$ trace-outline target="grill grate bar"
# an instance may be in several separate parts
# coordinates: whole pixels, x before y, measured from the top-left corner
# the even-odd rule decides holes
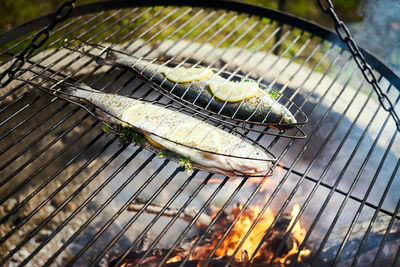
[[[343,136],[342,140],[331,159],[320,176],[317,182],[314,186],[312,190],[309,194],[292,224],[283,238],[284,241],[286,241],[293,229],[315,194],[321,182],[330,168],[350,134],[352,129],[365,106],[364,105],[344,137]],[[347,113],[350,107],[360,92],[362,88],[365,83],[362,81],[356,92],[344,111],[329,134],[325,139],[323,143],[312,161],[307,168],[299,181],[304,180],[320,155],[338,128],[338,127]],[[279,254],[283,247],[283,241],[277,248],[271,261],[273,261]],[[331,190],[332,194],[336,191],[337,186],[342,179],[338,178],[335,183]],[[356,69],[354,69],[350,77],[343,86],[343,90],[347,87]],[[307,232],[307,234],[311,234],[312,228],[310,227]],[[319,216],[317,215],[314,221],[316,222],[319,220]],[[297,255],[299,256],[301,249],[299,248]],[[293,191],[297,191],[297,184],[295,188]],[[304,245],[306,242],[306,237],[303,241]],[[321,208],[320,211],[324,211],[324,208]],[[369,94],[368,99],[370,98],[371,94]],[[335,103],[332,103],[332,108]],[[326,202],[328,202],[329,196]],[[326,117],[324,115],[323,119]]]
[[[23,266],[31,260],[37,252],[41,249],[58,233],[59,233],[64,226],[74,218],[77,213],[83,209],[89,202],[94,197],[111,181],[123,170],[139,153],[142,149],[137,149],[134,153],[125,160],[102,184],[79,206],[62,224],[58,226],[56,230],[39,245],[20,265]],[[111,158],[112,159],[110,162],[106,162],[105,167],[99,168],[94,175],[93,175],[87,180],[65,201],[61,204],[59,209],[53,213],[58,213],[69,201],[71,199],[79,193],[90,183],[98,176],[98,174],[125,150],[127,146],[125,145],[120,148]],[[115,142],[115,138],[113,138],[103,147],[100,153],[103,153],[111,144]],[[75,173],[78,174],[82,171],[84,167]],[[88,161],[86,165],[91,164]],[[149,158],[149,163],[151,160]],[[70,180],[66,181],[69,182]]]
[[[179,217],[183,212],[183,210],[187,207],[191,200],[192,199],[188,199],[188,200],[180,209],[177,215],[176,214],[173,218],[169,223],[158,236],[157,239],[153,241],[153,242],[146,253],[137,264],[138,265],[145,259],[148,254],[157,244],[157,243],[164,235],[169,229],[172,225]],[[220,210],[222,211],[226,209],[228,205],[238,193],[243,186],[247,180],[247,178],[243,178],[241,182],[231,195],[230,195],[228,199],[223,205]],[[222,212],[219,211],[214,217],[205,231],[206,234],[215,223],[216,221],[219,217]],[[173,246],[173,250],[171,247],[168,253],[160,263],[159,265],[163,265],[168,258],[170,254],[175,248],[175,246]],[[198,243],[202,241],[199,239],[203,239],[204,235],[203,235],[199,237],[199,238],[196,242],[190,250],[194,250],[197,246],[197,242]]]
[[[58,227],[56,231],[53,232],[58,233],[66,224],[68,222],[78,213],[76,211],[75,213],[68,217],[68,219],[64,221],[64,223],[60,226]],[[76,195],[89,183],[97,176],[92,176],[85,184],[75,191],[74,195]],[[48,241],[46,242],[42,242],[41,246],[40,246],[32,253],[37,253],[47,242],[51,240],[50,238],[46,240]],[[97,190],[91,197],[93,198],[100,190]],[[69,198],[64,204],[65,205],[69,203],[69,201],[73,198]],[[135,92],[142,84],[138,85],[135,90],[132,91]],[[81,205],[79,210],[84,207],[87,205]],[[105,150],[108,145],[107,145],[103,147],[103,150]],[[125,85],[129,83],[132,80],[128,80]],[[82,169],[76,173],[80,173],[83,169]],[[112,180],[110,178],[107,183]],[[103,187],[107,184],[105,183],[104,183]],[[119,89],[121,89],[125,86],[123,86]],[[124,146],[124,150],[126,147],[127,146]],[[97,121],[96,124],[98,123]],[[88,203],[87,201],[86,204]]]
[[[377,266],[378,262],[378,258],[379,259],[384,247],[385,241],[386,243],[387,236],[390,231],[391,227],[392,228],[395,218],[393,215],[386,230],[384,235],[377,253],[372,264],[372,266]],[[392,175],[390,181],[385,189],[384,195],[386,196],[387,192],[386,189],[389,188],[394,179],[395,175],[397,174],[400,164],[400,160],[399,160],[396,165]],[[396,214],[399,212],[400,208],[400,200],[399,200],[396,206],[394,213]]]
[[[365,201],[365,206],[367,206],[375,210],[380,210],[378,211],[387,215],[392,216],[394,215],[394,213],[386,209],[380,208],[378,208],[378,206],[366,201],[366,198]],[[305,179],[311,181],[315,183],[320,183],[320,185],[328,189],[333,189],[333,187],[332,186],[328,184],[318,180],[318,179],[305,175]],[[363,203],[364,199],[361,199],[353,195],[350,195],[349,198],[353,200],[358,202]],[[348,193],[344,191],[337,188],[335,188],[335,192],[340,194],[344,196]],[[301,177],[305,174],[294,170],[293,169],[291,173]],[[288,166],[283,166],[279,165],[285,170],[289,170]],[[400,215],[396,215],[396,219],[400,220]],[[381,162],[382,165],[385,162]]]
[[[382,133],[388,122],[390,117],[388,116],[385,120],[383,125],[380,130],[366,158],[363,163],[362,167],[359,171],[353,183],[344,200],[343,201],[343,208],[341,205],[341,210],[337,213],[339,214],[342,212],[345,205],[356,184],[360,178],[361,174],[364,170],[367,163],[370,158],[373,151],[376,146],[378,139],[381,137]],[[333,262],[335,264],[339,258],[345,245],[347,241],[346,235],[345,238],[342,243]],[[382,158],[380,162],[380,167],[384,163],[386,159],[387,153],[385,153]],[[389,148],[394,141],[397,134],[397,132],[396,131],[394,135],[392,138],[388,147]],[[376,172],[376,177],[380,172],[381,168],[378,168]],[[389,182],[387,187],[386,190],[389,190],[390,187],[392,182]],[[375,183],[371,181],[370,185],[371,189]],[[391,178],[394,178],[394,174],[396,173],[395,171]],[[397,103],[400,98],[399,97],[396,101],[396,103]],[[397,216],[391,215],[395,218]],[[388,152],[388,148],[386,151]],[[393,214],[397,214],[396,212]],[[390,91],[390,86],[389,89]]]
[[[90,116],[86,115],[84,116],[70,127],[67,129],[69,130],[62,133],[43,148],[36,152],[33,157],[26,161],[14,171],[0,182],[0,187],[4,186],[7,182],[11,181],[14,176],[19,173],[26,167],[30,164],[51,147],[63,137],[70,131],[80,123]],[[27,151],[27,150],[35,145],[34,143],[24,148],[22,151],[17,153],[17,155],[13,157],[3,165],[0,167],[0,171],[6,167]],[[56,124],[51,127],[48,131],[49,132],[53,131],[58,126],[67,120],[70,117],[66,116]],[[37,173],[51,163],[53,159],[55,159],[58,157],[53,157],[47,161],[47,164],[43,164],[36,172]],[[75,108],[72,113],[71,111],[68,115],[72,115],[75,112],[79,110],[79,108]],[[58,156],[68,148],[65,148],[58,153],[57,152],[57,156]],[[0,202],[0,203],[4,203],[5,199],[4,197]],[[40,138],[35,141],[40,142]]]
[[[221,244],[225,239],[228,234],[232,229],[240,217],[246,209],[254,199],[255,197],[260,191],[264,182],[269,178],[265,177],[261,179],[257,186],[250,195],[248,199],[245,203],[242,208],[238,214],[232,222],[232,223],[227,229],[224,234],[220,239],[213,249],[209,254],[205,260],[204,263],[206,266],[212,259],[212,257]],[[211,231],[211,227],[210,229],[207,229],[207,231]],[[228,202],[227,200],[226,205],[231,201]],[[220,211],[218,215],[222,214],[222,211],[220,214]],[[198,245],[198,243],[195,244]]]
[[[9,258],[13,255],[25,244],[37,233],[38,233],[41,228],[53,217],[57,214],[56,213],[55,211],[52,215],[47,218],[36,228],[32,231],[17,245],[16,245],[14,249],[9,252],[9,254],[0,261],[0,265],[4,264]],[[27,221],[35,214],[33,213],[32,213],[28,216],[20,223],[14,228],[1,238],[0,243],[2,243],[6,240],[13,234]],[[61,208],[58,209],[61,210]]]
[[[211,201],[209,203],[205,203],[196,215],[189,224],[174,242],[169,250],[161,261],[158,266],[162,266],[168,259],[172,252],[178,245],[189,231],[190,229],[195,223],[205,209]],[[184,210],[195,198],[200,192],[208,182],[214,174],[209,174],[204,180],[189,197],[186,201],[181,207],[178,212],[171,220],[168,225],[163,229],[168,230],[171,225],[172,227],[172,223],[177,220]],[[225,178],[222,182],[221,184],[213,193],[214,195],[215,192],[220,190],[221,185],[223,186],[228,180],[228,178]],[[156,244],[157,243],[153,242],[152,246],[155,246]]]
[[[361,212],[370,193],[374,185],[387,156],[389,151],[393,144],[397,134],[397,130],[393,136],[388,146],[377,170],[365,194],[364,198],[357,211],[355,216],[352,221],[352,223],[350,226],[342,243],[335,258],[335,263],[340,256],[343,251],[343,249],[347,240],[352,232],[355,225]],[[360,244],[356,254],[357,255],[359,250],[361,252],[363,245],[363,240]],[[392,175],[391,179],[388,184],[387,189],[387,191],[390,187],[392,183],[392,179],[394,178],[394,175]],[[367,229],[366,233],[363,238],[364,240],[365,238],[365,241],[369,234],[368,229]],[[398,219],[397,213],[393,213],[389,215]],[[389,118],[388,116],[384,123],[385,126]],[[381,210],[377,207],[377,209],[376,207],[377,213]],[[356,255],[354,259],[359,258]],[[371,220],[374,221],[375,219]]]
[[[321,216],[328,202],[333,194],[333,191],[337,191],[337,186],[341,180],[342,176],[339,176],[334,186],[329,189],[331,189],[330,194],[327,198],[312,224],[311,225],[300,247],[303,247],[304,245],[307,241],[309,237],[317,222]],[[338,149],[339,151],[351,132],[355,124],[358,120],[360,115],[363,112],[364,108],[368,105],[364,105],[355,119],[342,141]],[[326,174],[329,167],[329,165],[325,168],[324,172],[320,177],[319,182],[323,179]],[[351,194],[352,190],[349,190],[349,191],[343,194],[343,195],[347,197],[351,197]],[[368,96],[367,101],[369,101],[372,94],[372,90]],[[372,188],[373,183],[370,184],[371,188]],[[360,138],[359,143],[361,143],[362,139],[361,140]],[[344,168],[343,170],[343,174],[344,172],[346,168]],[[356,148],[353,152],[354,153],[356,152]],[[378,174],[379,170],[378,168],[378,171],[376,175]],[[374,148],[371,148],[371,152],[372,150]],[[361,208],[363,206],[360,206],[360,210]],[[298,217],[299,218],[300,217],[300,213]],[[336,154],[335,152],[335,156],[336,158]],[[373,119],[372,117],[371,122]]]
[[[392,264],[392,266],[398,266],[400,257],[400,249],[398,249]]]
[[[30,146],[26,148],[25,148],[24,152],[26,152],[27,149],[34,145],[35,144],[31,144],[31,146]],[[44,134],[39,138],[35,140],[40,140],[40,138],[42,138],[47,135],[45,134]],[[1,167],[0,166],[0,170],[4,168],[5,165],[6,167],[6,164]],[[106,20],[110,19],[112,17],[108,17]],[[29,91],[34,91],[34,88],[33,88]],[[75,73],[79,71],[79,69],[74,72]],[[75,111],[79,110],[80,109],[75,109]],[[44,95],[43,93],[40,97],[43,96]],[[58,72],[62,71],[63,70],[59,70]],[[13,161],[9,161],[8,163],[12,162]],[[51,101],[55,101],[53,100],[57,98],[55,98]],[[1,187],[3,185],[1,184],[0,184]],[[57,63],[53,63],[53,65],[55,64]],[[82,67],[83,68],[85,65],[82,66]],[[68,66],[63,67],[65,68]],[[39,96],[38,98],[35,99],[39,99]],[[88,73],[87,77],[89,75]],[[101,33],[96,33],[99,34]],[[73,114],[68,114],[71,115]],[[18,156],[19,158],[19,155]]]
[[[66,33],[61,37],[52,42],[42,49],[38,51],[35,52],[31,58],[40,53],[41,52],[45,51],[45,49],[50,47],[50,46],[55,44],[59,41],[70,35],[70,33]],[[36,66],[34,65],[39,64],[45,60],[56,54],[59,50],[59,47],[41,59],[35,62],[31,67]],[[15,92],[21,88],[26,84],[24,83],[23,83],[10,90],[10,91],[6,93],[0,98],[1,100],[6,97]],[[84,26],[88,24],[95,19],[100,16],[103,12],[102,12],[93,17],[93,18],[89,19],[76,28],[74,29],[78,30]],[[16,99],[10,102],[10,104],[16,103],[18,100],[22,99],[22,95]],[[32,92],[34,90],[29,90],[23,94],[24,97]],[[48,68],[49,68],[55,65],[56,63],[57,62],[52,62]],[[0,112],[2,112],[6,109],[1,109]],[[16,74],[16,78],[20,77]],[[14,59],[17,56],[13,56]]]
[[[35,97],[22,108],[13,114],[0,124],[1,127],[4,123],[17,115],[25,109],[35,103],[45,95],[42,91],[39,96]],[[0,112],[4,111],[13,104],[17,103],[19,100],[23,99],[36,90],[32,88],[16,99],[5,106]],[[24,120],[20,122],[17,126],[11,129],[4,134],[3,134],[1,138],[9,134],[16,129],[21,126],[24,122],[28,120],[35,115],[39,113],[40,109],[30,115]],[[59,50],[58,48],[33,64],[32,64],[31,68],[36,65],[38,65],[46,59],[56,54]],[[56,40],[49,44],[48,47],[56,43],[64,38],[70,34],[70,33],[64,35]],[[23,83],[19,85],[14,89],[8,92],[13,92],[22,88],[22,87],[27,84]],[[56,98],[53,98],[52,100],[42,106],[42,109],[46,107],[52,103]],[[92,20],[89,20],[82,24],[77,29],[81,28]],[[51,65],[44,69],[50,68],[56,64],[54,61]],[[91,19],[97,18],[96,17]],[[4,94],[7,95],[8,93]]]
[[[70,160],[65,166],[61,168],[57,171],[48,179],[38,187],[22,201],[11,210],[7,215],[0,219],[0,224],[4,223],[7,220],[19,209],[24,205],[32,198],[42,189],[47,185],[57,176],[65,169],[74,161],[88,149],[91,145],[95,143],[97,139],[101,137],[102,133],[101,133],[94,139],[83,149]],[[32,217],[40,207],[44,205],[43,203],[43,205],[39,205],[33,212],[24,219],[24,222],[28,220],[28,218]],[[9,194],[11,196],[16,193],[14,192]],[[64,187],[60,186],[59,188],[60,190]],[[18,228],[22,225],[19,225],[15,227]],[[94,126],[89,129],[89,130],[93,129],[95,125]]]
[[[195,171],[188,177],[182,185],[165,204],[165,205],[155,217],[151,221],[145,228],[122,254],[120,261],[126,258],[126,257],[143,238],[149,231],[150,229],[156,222],[164,213],[164,212],[177,198],[198,173],[198,171]],[[176,214],[168,224],[161,232],[152,243],[137,264],[135,264],[139,266],[142,262],[148,255],[152,249],[163,236],[172,224],[174,222],[179,218]],[[146,209],[141,209],[137,214],[140,216]],[[122,263],[117,261],[116,266],[118,266]],[[152,202],[147,201],[146,205],[148,205]]]
[[[336,150],[331,159],[320,176],[304,203],[294,221],[291,228],[288,231],[283,240],[286,240],[293,229],[295,225],[310,202],[318,188],[343,146],[351,132],[355,124],[360,116],[366,105],[364,105],[354,120],[352,124]],[[302,180],[306,177],[318,158],[320,153],[324,150],[327,144],[333,135],[347,113],[350,107],[359,94],[365,83],[363,81],[358,88],[356,92],[338,120],[326,139],[318,151],[312,162],[309,165],[306,170],[302,175]],[[311,225],[303,242],[304,245],[307,241],[308,235],[312,233],[313,225]],[[278,255],[283,246],[279,246],[274,256]],[[332,193],[337,191],[335,186],[330,188]],[[318,221],[320,217],[318,213],[314,221],[314,223]],[[348,84],[346,83],[350,82],[350,77],[344,85],[344,89]],[[339,184],[340,178],[336,180],[335,185]],[[370,93],[368,96],[367,100],[368,102],[372,94]],[[324,208],[321,208],[321,215],[322,212]],[[298,251],[301,251],[300,247]],[[332,106],[335,104],[333,102]]]
[[[126,210],[127,207],[147,186],[164,168],[169,162],[169,160],[165,160],[149,178],[147,182],[140,187],[132,196],[129,201],[126,202],[119,210],[114,217],[109,220],[98,232],[94,238],[87,243],[85,247],[80,250],[73,259],[69,262],[67,266],[72,266],[79,258],[90,246],[111,224],[122,212]],[[132,224],[133,222],[138,216],[133,216],[129,221],[120,231],[116,236],[97,256],[92,262],[91,265],[95,265],[105,254],[119,239],[126,231]],[[166,180],[160,187],[157,191],[157,193],[152,196],[150,200],[154,200],[155,198],[169,183],[176,175],[179,171],[177,168]],[[151,158],[153,159],[156,156],[153,154]]]
[[[200,209],[196,215],[186,228],[181,233],[171,247],[158,266],[160,266],[165,263],[172,252],[178,245],[183,239],[200,216],[204,211],[210,204],[215,197],[229,180],[229,177],[225,177],[218,186],[212,193],[210,196]],[[204,186],[205,185],[206,185],[213,175],[214,174],[209,174],[205,179],[199,187],[199,190],[196,190],[193,196],[196,196]],[[189,199],[185,204],[189,204]],[[193,200],[192,195],[190,201]],[[185,206],[181,207],[185,209]]]
[[[320,128],[327,117],[328,113],[332,108],[338,98],[336,98],[333,103],[329,106],[328,110],[325,112],[320,121],[316,127],[303,147],[302,150],[292,164],[288,172],[284,176],[265,205],[257,218],[257,222],[262,215],[266,210],[279,191],[283,184],[288,178],[291,171],[298,162],[302,153],[307,147]],[[300,178],[279,211],[276,215],[273,222],[265,233],[263,237],[250,259],[252,260],[260,249],[262,244],[271,232],[276,223],[281,217],[281,216],[296,192],[300,186],[300,185],[304,178]],[[339,76],[339,74],[337,74],[332,82],[329,87],[321,98],[322,100],[332,87],[332,85]],[[342,65],[341,70],[342,71],[347,68],[350,61],[348,60]],[[321,102],[319,102],[310,113],[310,117],[318,107]],[[339,93],[340,96],[343,92],[345,87],[344,85]],[[234,253],[231,258],[232,261],[234,256],[238,252],[238,248]],[[328,72],[329,68],[324,74],[324,75]],[[247,235],[244,239],[248,237]]]
[[[234,257],[248,237],[250,233],[254,228],[259,221],[266,210],[280,190],[284,183],[288,177],[288,172],[281,180],[275,189],[266,203],[262,208],[259,214],[246,234],[231,257],[229,263],[233,262]],[[318,85],[331,69],[336,61],[339,59],[339,55],[344,51],[340,49],[340,53],[335,56],[323,75],[313,89],[304,100],[304,101],[300,106],[301,109],[308,99],[316,89]],[[277,165],[280,160],[286,153],[293,142],[292,139],[281,154],[281,155],[277,160]],[[315,68],[319,65],[322,59],[326,57],[329,53],[333,51],[333,47],[327,51],[318,63],[313,67]],[[301,152],[300,152],[292,165],[289,170],[293,170],[294,166],[299,160],[302,154]],[[318,129],[316,128],[306,143],[303,147],[303,151],[307,146],[307,145],[315,134]],[[313,109],[308,116],[311,116],[318,107],[321,102],[319,102]],[[255,251],[252,255],[256,255],[257,251],[258,251],[260,246],[264,240],[262,240],[259,244]],[[277,219],[279,219],[278,214],[275,218],[275,222],[271,225],[269,229],[273,229],[272,228]],[[325,93],[320,99],[323,99],[329,90],[330,86]],[[309,76],[307,76],[303,83],[305,83],[309,78]]]
[[[382,127],[377,137],[374,141],[374,143],[371,147],[365,160],[364,160],[362,168],[358,172],[351,186],[336,215],[318,249],[314,257],[313,263],[315,263],[318,256],[322,251],[322,249],[329,237],[338,219],[338,217],[341,213],[347,201],[349,195],[352,191],[355,185],[359,178],[361,173],[365,166],[365,164],[368,160],[381,134],[384,127]],[[355,155],[372,123],[381,107],[379,105],[367,126],[366,127],[361,136],[349,159],[344,167],[335,183],[334,188],[336,188],[341,180]],[[331,190],[322,207],[320,210],[321,214],[326,207],[333,194],[334,190]]]
[[[396,167],[383,193],[376,209],[373,216],[360,244],[353,261],[352,265],[354,265],[358,260],[361,254],[363,248],[371,231],[374,224],[379,211],[382,206],[386,196],[393,181],[397,172],[399,162],[398,162]],[[392,218],[396,218],[397,216],[396,215],[398,214],[396,210],[395,211],[391,216]],[[394,137],[392,138],[392,142],[395,138]],[[397,132],[396,131],[395,135],[397,134]],[[365,198],[366,199],[367,195]]]

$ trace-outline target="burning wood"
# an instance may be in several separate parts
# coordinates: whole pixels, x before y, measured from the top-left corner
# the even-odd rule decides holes
[[[299,211],[298,205],[294,206],[291,214],[283,214],[275,224],[270,234],[263,243],[258,251],[255,251],[266,231],[271,225],[274,219],[274,213],[269,209],[263,214],[259,222],[253,229],[236,254],[234,253],[260,212],[260,207],[249,208],[243,211],[241,204],[233,207],[231,211],[219,217],[212,229],[211,233],[207,233],[198,246],[193,249],[192,244],[188,246],[182,245],[190,249],[174,248],[166,263],[165,266],[179,266],[187,258],[186,266],[196,266],[203,263],[218,243],[221,242],[207,266],[224,266],[229,263],[232,256],[234,257],[231,266],[242,266],[247,263],[250,266],[265,266],[268,262],[274,266],[281,266],[295,262],[301,262],[303,258],[310,254],[309,249],[303,249],[296,258],[299,245],[304,239],[305,230],[298,221],[294,226],[293,231],[288,238],[284,238],[289,228],[291,228]],[[160,263],[170,249],[154,249],[143,260],[141,264],[145,266],[155,266]],[[143,256],[145,252],[137,251],[129,254],[123,261],[124,266],[132,266],[139,262]],[[146,202],[138,199],[128,207],[129,211],[137,211],[143,208]],[[146,208],[146,212],[153,213],[159,213],[163,205],[153,202]],[[227,225],[231,225],[240,212],[243,212],[231,230],[222,241],[221,240]],[[177,214],[178,209],[173,208],[169,208],[162,214],[165,216],[173,216]],[[186,219],[193,218],[196,213],[190,210],[185,210],[184,215]],[[211,216],[205,215],[202,220],[202,224],[206,225],[211,222]],[[273,257],[276,250],[283,241],[283,246],[276,258]],[[120,259],[116,259],[109,264],[112,266]],[[188,240],[187,243],[194,243],[193,240]],[[250,263],[251,256],[253,258]]]
[[[163,212],[162,216],[172,217],[179,214],[182,219],[191,222],[198,212],[197,210],[189,209],[185,209],[180,213],[179,210],[178,208],[173,207],[169,207]],[[143,209],[147,201],[142,199],[137,198],[128,206],[127,210],[137,212]],[[164,206],[162,203],[152,202],[146,207],[145,212],[150,213],[156,214],[160,213]],[[197,223],[201,226],[205,227],[210,224],[212,219],[209,215],[203,213],[198,217]]]

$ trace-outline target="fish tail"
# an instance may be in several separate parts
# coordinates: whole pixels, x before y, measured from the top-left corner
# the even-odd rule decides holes
[[[47,93],[55,95],[66,100],[70,100],[74,102],[81,102],[89,99],[92,94],[94,93],[98,93],[99,91],[94,89],[91,87],[84,84],[75,85],[69,84],[62,84],[56,88],[45,88],[47,89]]]
[[[154,68],[153,64],[151,64],[148,60],[141,57],[131,56],[118,52],[111,50],[107,52],[106,60],[106,62],[107,60],[109,65],[111,61],[111,65],[116,65],[123,68],[127,68],[136,72],[140,74],[145,74],[143,73],[146,69],[146,73],[150,71],[154,72],[153,68]]]

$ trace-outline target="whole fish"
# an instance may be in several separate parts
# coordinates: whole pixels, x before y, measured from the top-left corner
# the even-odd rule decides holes
[[[121,67],[128,68],[143,77],[153,82],[167,91],[194,104],[226,116],[237,119],[260,123],[265,123],[280,129],[287,129],[293,127],[297,122],[295,118],[289,110],[283,105],[279,103],[266,91],[260,88],[256,82],[241,82],[237,83],[229,81],[219,75],[214,73],[211,69],[201,68],[193,69],[180,67],[182,75],[180,81],[178,77],[172,80],[169,74],[174,73],[174,68],[153,63],[148,60],[141,59],[111,50],[107,54],[107,63]],[[236,87],[242,89],[244,94],[233,97],[236,89],[231,89],[230,94],[224,98],[218,98],[218,94],[223,93],[230,87]],[[183,76],[188,76],[184,74],[204,70],[204,75],[185,80]],[[106,61],[99,60],[98,62],[106,62]],[[218,88],[213,90],[213,87]]]
[[[171,152],[189,159],[193,166],[202,168],[212,172],[220,173],[230,176],[246,175],[253,176],[266,175],[271,171],[272,159],[260,149],[225,131],[182,113],[174,111],[146,102],[119,95],[103,93],[83,84],[82,89],[70,87],[64,88],[62,93],[70,99],[95,107],[100,117],[110,123],[127,128],[131,128],[144,135],[146,144],[151,150]]]

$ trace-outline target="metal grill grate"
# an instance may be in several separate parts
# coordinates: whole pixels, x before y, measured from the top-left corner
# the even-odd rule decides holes
[[[227,6],[225,1],[202,1],[210,8],[182,6],[127,7],[123,0],[77,7],[72,18],[57,27],[45,47],[33,55],[15,81],[1,91],[0,156],[0,225],[0,265],[50,264],[69,265],[96,265],[109,262],[116,257],[118,265],[147,240],[149,244],[136,265],[138,266],[158,248],[167,249],[158,264],[165,264],[175,250],[190,238],[201,233],[187,249],[190,253],[178,264],[191,263],[192,254],[214,230],[217,221],[225,216],[239,202],[243,206],[232,222],[239,221],[247,210],[257,205],[260,209],[241,241],[224,263],[228,265],[242,252],[242,245],[262,219],[262,215],[272,209],[275,215],[270,226],[263,232],[263,240],[268,238],[282,218],[296,204],[300,205],[299,213],[294,218],[294,222],[301,221],[307,230],[299,249],[310,248],[313,253],[303,262],[316,265],[329,264],[398,264],[399,188],[399,151],[396,127],[389,115],[380,107],[371,88],[365,83],[350,55],[326,30],[307,22],[276,12],[236,3]],[[104,91],[167,103],[171,100],[153,89],[129,71],[96,64],[93,59],[77,52],[82,48],[82,41],[105,45],[140,56],[164,56],[195,63],[201,61],[231,72],[247,73],[271,86],[299,106],[310,119],[302,128],[308,138],[295,140],[254,132],[249,132],[249,137],[270,150],[277,158],[275,175],[267,178],[238,178],[233,180],[223,176],[196,170],[190,177],[176,163],[163,159],[139,147],[119,146],[115,138],[102,133],[100,123],[80,108],[40,91],[26,83],[34,71],[56,79],[72,79],[77,83],[85,83]],[[17,28],[1,36],[2,47],[0,68],[6,67],[28,39],[46,23],[48,16]],[[380,78],[380,84],[398,105],[400,79],[371,56],[367,56]],[[234,227],[233,223],[224,229],[224,234],[205,259],[204,265],[212,261],[218,248]],[[296,224],[292,223],[274,252],[271,263],[278,258]],[[144,206],[135,214],[126,209],[137,198],[146,199]],[[211,223],[200,231],[196,223],[203,214],[212,214]],[[145,211],[154,202],[163,203],[161,210],[154,215]],[[170,206],[179,208],[175,216],[166,218],[162,215]],[[186,209],[195,209],[195,215],[187,222],[181,218]],[[263,242],[248,257],[254,259]]]

